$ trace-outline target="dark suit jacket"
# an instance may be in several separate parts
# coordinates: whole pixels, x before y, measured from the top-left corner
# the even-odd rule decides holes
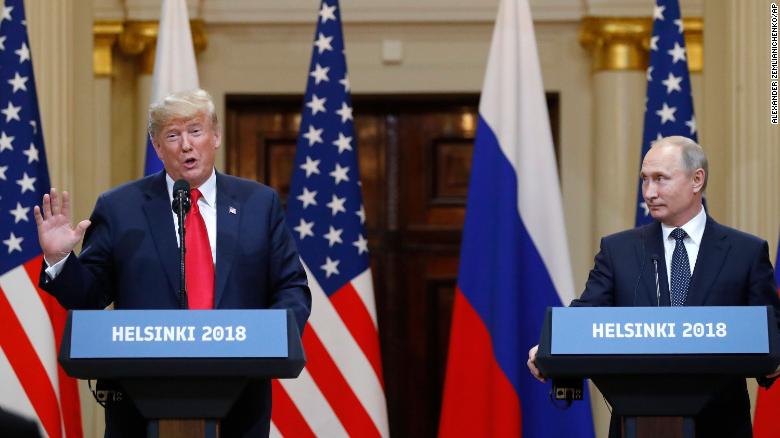
[[[749,234],[721,225],[708,217],[688,291],[685,306],[700,306],[772,305],[780,322],[780,304],[770,262],[767,242]],[[571,302],[572,306],[669,306],[669,290],[661,226],[658,222],[646,225],[602,238],[600,251],[595,258],[595,265],[590,273],[585,290],[580,298]],[[696,436],[751,436],[751,425],[748,396],[744,379],[735,379],[696,418]],[[654,256],[657,260],[660,288],[660,301],[656,290]],[[618,422],[613,420],[610,436]],[[771,382],[758,381],[767,384]]]
[[[40,438],[41,436],[40,431],[36,422],[6,411],[0,408],[0,435],[9,437],[20,438]]]
[[[69,309],[101,309],[113,302],[116,309],[161,309],[178,308],[179,272],[179,252],[164,171],[106,192],[98,198],[80,256],[69,256],[63,269],[54,280],[46,281],[42,272],[42,288],[54,295],[63,306]],[[217,243],[215,275],[215,309],[257,308],[288,308],[293,309],[301,334],[310,312],[311,296],[295,244],[286,224],[278,195],[270,188],[255,182],[217,173],[216,179]],[[223,437],[268,435],[271,407],[270,381],[257,381],[250,384],[222,424]],[[144,436],[145,424],[131,403],[108,404],[106,411],[107,436]]]

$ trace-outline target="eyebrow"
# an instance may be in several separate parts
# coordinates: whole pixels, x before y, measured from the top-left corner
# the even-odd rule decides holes
[[[183,129],[187,129],[196,126],[202,126],[204,122],[198,121],[194,121],[191,123],[185,123],[183,127],[184,128],[174,127],[170,128],[163,131],[164,135],[172,132],[178,132],[182,130]]]

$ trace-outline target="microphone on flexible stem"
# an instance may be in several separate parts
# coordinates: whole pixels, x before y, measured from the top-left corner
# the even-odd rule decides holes
[[[646,262],[646,258],[643,258],[641,265],[639,269],[640,272],[637,278],[634,289],[633,296],[632,306],[636,306],[636,300],[638,288],[643,274]],[[645,254],[645,240],[643,236],[641,243],[641,254]]]
[[[651,257],[652,262],[653,260],[655,275],[656,290],[657,300],[657,306],[661,307],[660,306],[660,288],[659,279],[658,266],[658,262],[660,258],[657,254],[653,254]]]
[[[173,188],[173,193],[172,210],[176,213],[178,221],[178,227],[180,255],[180,277],[179,300],[180,308],[185,309],[188,307],[188,303],[185,278],[185,255],[186,251],[185,244],[185,218],[191,207],[190,196],[190,185],[186,180],[180,179],[175,182]]]

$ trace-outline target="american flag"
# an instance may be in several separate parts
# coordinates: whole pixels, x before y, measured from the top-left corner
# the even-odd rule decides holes
[[[300,377],[294,380],[275,380],[273,398],[273,433],[288,436],[389,436],[374,297],[365,226],[366,216],[362,201],[349,81],[347,73],[339,7],[337,0],[323,0],[319,11],[302,115],[295,162],[288,201],[288,225],[293,232],[307,273],[313,297],[312,313],[303,335],[303,342],[308,362]]]
[[[641,158],[647,153],[652,142],[663,137],[681,135],[697,141],[697,129],[694,115],[686,49],[683,31],[683,25],[678,0],[657,0],[653,13],[653,30],[650,42],[650,59],[647,71],[647,88]],[[636,219],[636,227],[653,221],[646,203],[643,201],[640,179],[638,187]]]
[[[24,11],[23,0],[6,0],[0,18],[0,243],[0,320],[2,324],[0,331],[0,405],[5,409],[37,420],[45,434],[51,437],[82,437],[79,399],[76,381],[65,375],[56,362],[66,314],[54,298],[36,287],[42,258],[32,208],[50,188]]]

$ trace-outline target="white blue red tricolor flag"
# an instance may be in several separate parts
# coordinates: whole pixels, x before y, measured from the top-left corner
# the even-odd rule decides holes
[[[389,435],[374,296],[365,226],[366,216],[362,201],[349,81],[347,72],[339,6],[337,0],[323,0],[319,11],[296,151],[296,156],[288,200],[287,220],[306,268],[312,295],[312,312],[302,338],[308,363],[298,379],[274,381],[273,396],[272,433],[295,437],[316,436],[335,436],[374,437]]]
[[[151,102],[157,102],[171,93],[196,89],[199,85],[198,75],[187,9],[186,0],[163,0],[162,5],[157,40],[153,78]],[[163,167],[153,148],[151,139],[147,138],[144,175],[149,175],[161,171]]]
[[[757,397],[755,415],[753,423],[753,432],[755,438],[770,438],[780,436],[780,425],[777,421],[777,412],[780,411],[780,389],[776,381],[769,390],[759,387]],[[778,290],[778,294],[780,294],[780,270],[777,265],[780,265],[780,242],[779,240],[777,256],[775,260],[775,279]]]
[[[36,94],[32,62],[27,34],[23,0],[5,0],[0,21],[0,252],[0,348],[0,408],[37,420],[42,432],[50,437],[81,438],[82,432],[78,389],[75,380],[67,376],[58,365],[57,357],[66,314],[54,298],[36,287],[43,259],[32,210],[51,189]]]
[[[697,129],[694,114],[686,48],[683,31],[683,25],[678,0],[657,0],[653,13],[653,30],[650,42],[650,58],[647,73],[647,86],[641,158],[645,156],[652,142],[663,137],[678,135],[687,137],[697,141]],[[640,180],[638,180],[636,227],[653,221],[648,208],[643,199]]]
[[[458,285],[456,289],[439,435],[443,437],[592,437],[594,432],[589,401],[575,402],[569,410],[561,410],[550,402],[550,385],[536,382],[525,365],[528,349],[537,344],[546,307],[568,305],[574,297],[569,255],[554,151],[531,14],[527,0],[501,0],[481,96],[461,252]]]

